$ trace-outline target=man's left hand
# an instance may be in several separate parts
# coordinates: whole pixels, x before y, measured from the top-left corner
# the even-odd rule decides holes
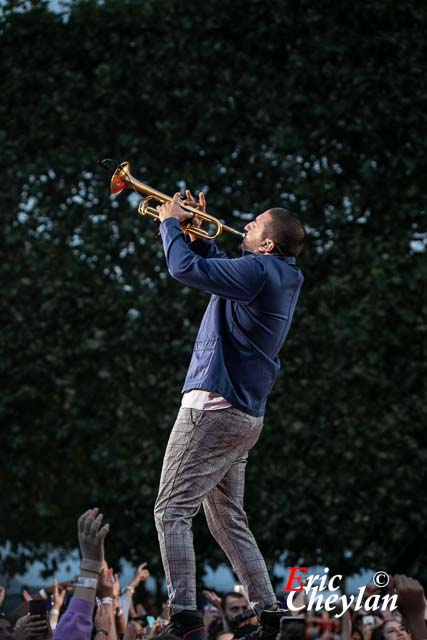
[[[176,218],[179,223],[192,218],[193,214],[183,209],[180,204],[181,200],[181,196],[179,192],[174,194],[174,196],[171,202],[167,202],[161,205],[157,206],[158,215],[161,222],[169,218]]]

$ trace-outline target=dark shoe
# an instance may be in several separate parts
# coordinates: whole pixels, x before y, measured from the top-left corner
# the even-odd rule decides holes
[[[171,634],[183,640],[206,640],[206,629],[204,625],[202,614],[200,612],[191,610],[184,610],[171,616],[170,621],[165,630],[164,633]]]

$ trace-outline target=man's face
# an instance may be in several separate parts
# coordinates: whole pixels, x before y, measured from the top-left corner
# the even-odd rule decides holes
[[[225,607],[225,615],[228,622],[230,623],[236,616],[249,610],[249,603],[245,597],[240,597],[228,596],[226,600]]]
[[[272,219],[271,213],[267,210],[257,216],[254,220],[250,222],[244,227],[245,235],[242,245],[243,250],[249,251],[255,253],[263,252],[263,248],[262,246],[263,242],[269,235],[267,231],[267,228]]]

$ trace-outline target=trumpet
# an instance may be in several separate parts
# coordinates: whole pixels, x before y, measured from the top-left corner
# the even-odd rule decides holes
[[[149,215],[158,220],[159,220],[159,215],[156,208],[152,206],[154,201],[162,203],[173,201],[171,197],[149,186],[132,176],[130,172],[131,167],[129,162],[123,162],[118,166],[111,179],[110,190],[113,195],[117,195],[127,188],[132,189],[145,196],[138,207],[138,212],[142,215]],[[228,232],[242,239],[245,234],[230,227],[224,224],[218,219],[189,205],[182,204],[181,207],[199,218],[215,228],[213,233],[211,233],[186,221],[180,225],[185,233],[191,233],[199,237],[209,240],[214,240],[220,236],[223,232]]]

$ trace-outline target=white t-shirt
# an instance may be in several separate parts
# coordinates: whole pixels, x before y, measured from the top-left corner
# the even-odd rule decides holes
[[[185,408],[189,408],[207,411],[212,411],[224,409],[232,407],[232,404],[216,393],[200,389],[193,389],[183,394],[181,406]]]

